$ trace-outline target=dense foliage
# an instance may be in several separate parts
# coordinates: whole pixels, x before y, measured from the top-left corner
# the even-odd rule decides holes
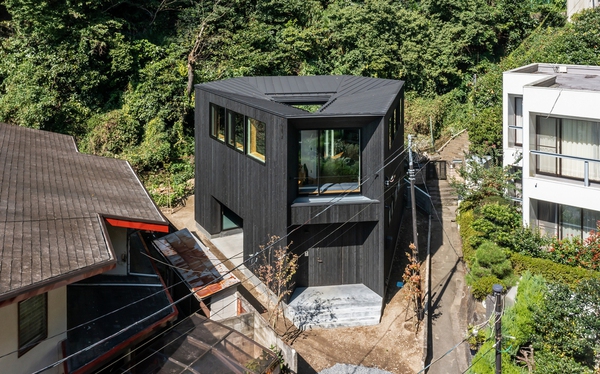
[[[523,362],[516,359],[523,356],[522,349],[533,348],[535,372],[546,373],[592,373],[599,365],[600,339],[600,323],[598,317],[600,310],[600,280],[584,280],[573,288],[555,283],[548,283],[542,276],[533,276],[526,271],[519,283],[516,304],[505,311],[502,321],[502,335],[508,338],[503,341],[503,372],[512,373],[524,373],[528,372]],[[481,348],[473,360],[474,364],[469,372],[476,373],[495,373],[493,339],[489,339]],[[486,336],[492,336],[493,332],[489,328]]]
[[[514,285],[513,271],[510,260],[506,256],[501,247],[492,242],[486,241],[481,244],[476,250],[467,279],[468,284],[472,287],[473,296],[478,299],[483,299],[491,292],[493,284],[501,284],[505,289]]]
[[[407,125],[416,131],[426,133],[430,119],[438,136],[442,126],[465,127],[465,111],[473,88],[472,77],[517,47],[541,22],[540,14],[552,12],[557,20],[560,9],[547,8],[546,2],[502,0],[492,3],[482,0],[411,1],[371,0],[352,2],[345,0],[263,0],[259,1],[145,0],[120,1],[110,0],[47,2],[24,0],[5,0],[0,8],[2,42],[0,49],[0,121],[74,135],[82,151],[127,159],[144,176],[146,184],[160,204],[174,200],[189,191],[193,170],[193,84],[235,76],[254,75],[352,74],[405,80],[409,98]],[[592,35],[580,43],[591,43]],[[438,108],[436,114],[425,108]]]

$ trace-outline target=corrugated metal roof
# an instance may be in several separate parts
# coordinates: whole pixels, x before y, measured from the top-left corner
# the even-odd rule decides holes
[[[208,248],[203,245],[190,233],[188,229],[184,229],[152,241],[158,249],[172,265],[176,267],[176,271],[180,274],[193,292],[195,297],[199,300],[206,298],[220,291],[235,285],[240,282],[212,253]]]
[[[393,100],[401,89],[404,82],[396,80],[351,76],[273,76],[271,77],[246,77],[229,79],[197,85],[197,89],[208,91],[284,117],[335,115],[384,115],[388,110]],[[323,102],[322,110],[310,113],[282,103],[310,103],[312,98],[316,102]]]
[[[114,259],[103,235],[103,223],[100,215],[109,215],[131,220],[149,221],[168,224],[150,198],[130,166],[126,161],[78,153],[73,138],[69,136],[0,123],[0,302],[8,300],[26,291],[48,286],[67,277],[73,277],[110,264]]]

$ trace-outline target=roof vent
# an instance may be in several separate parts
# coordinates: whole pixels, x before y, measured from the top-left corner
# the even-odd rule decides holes
[[[561,65],[562,66],[558,66],[557,72],[560,73],[567,73],[568,71],[567,66]]]

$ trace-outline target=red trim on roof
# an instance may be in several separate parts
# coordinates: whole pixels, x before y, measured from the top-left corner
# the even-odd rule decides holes
[[[110,218],[105,218],[105,220],[112,226],[128,228],[137,229],[167,233],[169,232],[169,228],[168,224],[163,224],[143,222],[139,222],[120,219]]]

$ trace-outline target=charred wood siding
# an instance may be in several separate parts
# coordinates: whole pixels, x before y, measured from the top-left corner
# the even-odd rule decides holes
[[[389,271],[402,213],[402,194],[395,190],[404,175],[402,156],[383,168],[384,164],[402,151],[403,131],[400,127],[390,148],[387,120],[403,96],[403,90],[397,93],[387,113],[378,115],[298,116],[289,107],[276,112],[272,103],[251,96],[245,102],[242,95],[216,93],[214,84],[206,90],[200,85],[196,90],[196,221],[213,236],[221,232],[221,205],[225,206],[243,219],[244,245],[244,259],[257,252],[268,240],[269,235],[284,236],[291,233],[286,242],[294,252],[302,255],[296,277],[296,286],[316,286],[363,283],[381,296],[385,294],[385,280]],[[321,213],[328,203],[298,203],[298,162],[300,130],[360,128],[361,172],[361,194],[369,200],[338,203]],[[215,104],[266,123],[266,162],[263,164],[210,137],[209,132],[209,103]],[[385,181],[393,175],[396,182],[386,188]]]
[[[197,89],[196,98],[196,199],[195,213],[196,221],[211,234],[218,234],[221,230],[221,221],[220,204],[224,205],[243,219],[244,243],[244,258],[259,251],[259,246],[267,243],[270,235],[285,236],[287,219],[287,144],[287,120],[232,100]],[[266,123],[266,162],[262,163],[216,140],[209,135],[209,103],[213,103]]]

